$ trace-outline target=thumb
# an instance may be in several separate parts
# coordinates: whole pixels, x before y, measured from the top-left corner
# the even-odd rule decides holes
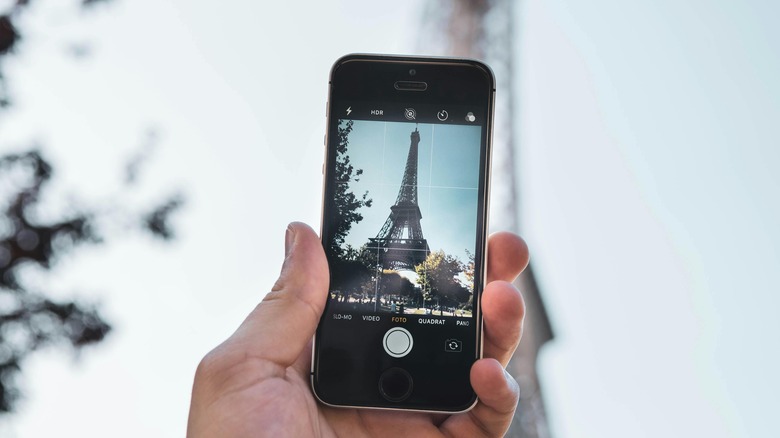
[[[285,259],[280,276],[272,289],[246,319],[233,336],[233,340],[242,343],[245,347],[247,355],[268,360],[282,366],[290,366],[300,355],[314,334],[325,305],[329,280],[328,266],[321,241],[316,234],[308,225],[301,223],[291,223],[287,228],[285,240]]]

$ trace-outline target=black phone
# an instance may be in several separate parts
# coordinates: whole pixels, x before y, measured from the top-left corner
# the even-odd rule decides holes
[[[485,282],[486,236],[495,80],[489,67],[475,60],[377,55],[348,55],[338,60],[331,70],[328,106],[321,235],[330,268],[330,284],[326,306],[315,335],[311,370],[313,391],[322,403],[342,407],[376,408],[447,412],[468,411],[478,400],[469,382],[470,367],[482,354],[482,323],[479,298]]]

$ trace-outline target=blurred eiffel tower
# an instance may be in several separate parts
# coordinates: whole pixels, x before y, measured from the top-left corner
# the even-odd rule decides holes
[[[473,58],[484,61],[490,65],[496,75],[497,85],[493,150],[493,169],[491,191],[491,208],[490,229],[521,232],[519,217],[517,145],[515,141],[515,120],[514,106],[516,75],[514,62],[517,48],[512,45],[516,38],[514,25],[515,13],[513,0],[429,0],[426,6],[419,43],[419,53]],[[527,309],[522,340],[507,368],[520,384],[520,401],[507,437],[528,438],[545,438],[551,436],[536,367],[538,352],[545,343],[553,339],[553,333],[532,267],[530,265],[514,284],[523,292]]]

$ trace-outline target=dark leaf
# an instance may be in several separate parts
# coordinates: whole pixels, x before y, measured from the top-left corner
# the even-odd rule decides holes
[[[173,196],[168,200],[148,214],[143,219],[143,226],[154,235],[163,239],[168,240],[174,237],[173,231],[169,223],[170,215],[182,206],[184,202],[182,194],[178,194]]]
[[[16,42],[19,40],[20,36],[13,23],[10,15],[2,15],[0,18],[0,56],[5,55],[11,52]]]
[[[91,7],[97,5],[97,4],[106,3],[110,2],[112,0],[82,0],[82,3],[81,1],[83,7]]]

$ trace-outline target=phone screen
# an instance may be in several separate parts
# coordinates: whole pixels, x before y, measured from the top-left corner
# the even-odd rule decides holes
[[[410,101],[404,102],[345,100],[331,105],[323,230],[323,240],[331,274],[327,305],[320,324],[315,374],[315,390],[330,395],[328,402],[341,405],[399,407],[437,410],[447,406],[466,408],[474,399],[468,376],[471,365],[479,357],[478,294],[481,290],[484,226],[487,128],[486,107],[478,105]]]

